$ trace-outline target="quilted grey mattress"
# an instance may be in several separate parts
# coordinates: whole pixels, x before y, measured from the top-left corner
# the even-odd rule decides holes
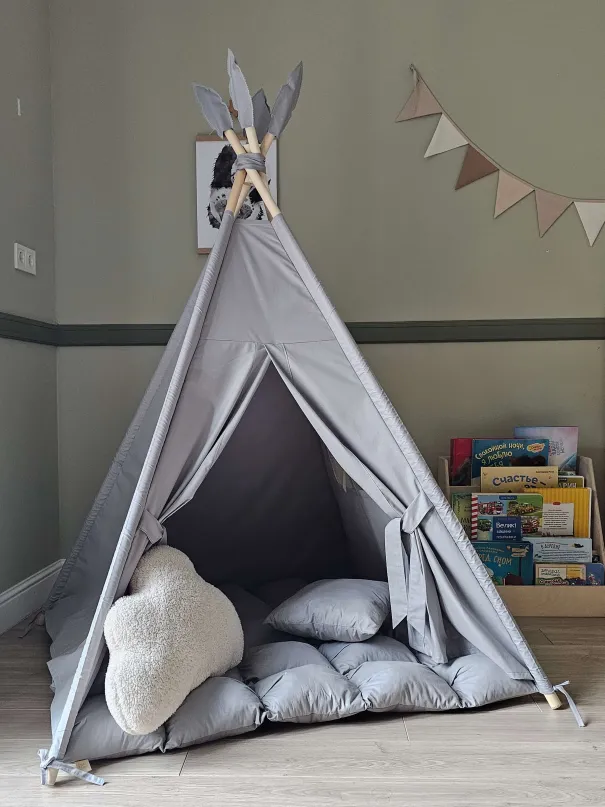
[[[255,730],[265,721],[302,723],[323,722],[351,716],[364,712],[403,712],[436,711],[483,706],[496,701],[528,694],[537,690],[533,682],[512,679],[490,660],[479,654],[467,655],[431,668],[421,663],[404,644],[388,636],[378,635],[366,641],[357,643],[327,642],[316,646],[298,638],[281,634],[262,623],[272,607],[283,598],[284,591],[267,592],[263,600],[236,586],[225,586],[224,591],[234,602],[244,626],[246,649],[242,664],[224,676],[209,679],[190,693],[178,710],[160,729],[148,735],[134,736],[124,733],[109,714],[103,693],[89,696],[78,716],[66,757],[73,760],[119,757],[184,747]]]

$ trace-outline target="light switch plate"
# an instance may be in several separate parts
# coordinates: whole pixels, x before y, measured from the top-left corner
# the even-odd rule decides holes
[[[14,245],[14,268],[21,271],[34,275],[36,275],[36,251],[25,246],[15,242]]]

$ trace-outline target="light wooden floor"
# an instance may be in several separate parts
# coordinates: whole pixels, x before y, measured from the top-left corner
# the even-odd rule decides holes
[[[47,646],[44,630],[36,628],[23,640],[14,630],[0,637],[0,807],[27,807],[51,804],[60,805],[123,807],[174,805],[180,807],[365,807],[397,805],[429,807],[463,805],[501,806],[605,805],[605,619],[520,619],[527,637],[554,683],[572,679],[570,688],[589,725],[579,730],[568,708],[553,713],[541,696],[478,711],[402,716],[369,716],[310,727],[278,727],[184,751],[95,764],[93,768],[109,781],[102,789],[76,780],[60,780],[54,788],[43,788],[38,784],[37,748],[46,747],[49,740]]]

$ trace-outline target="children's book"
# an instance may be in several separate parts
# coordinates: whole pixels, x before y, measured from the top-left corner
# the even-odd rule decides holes
[[[535,567],[535,585],[552,585],[583,586],[590,585],[603,586],[605,582],[605,572],[603,564],[599,563],[573,564],[548,564],[538,563]]]
[[[533,555],[535,563],[575,564],[592,562],[592,540],[584,538],[561,538],[557,539],[531,536],[524,538],[533,545]]]
[[[549,445],[548,440],[528,438],[505,438],[495,439],[474,439],[472,444],[471,479],[473,484],[480,483],[482,467],[504,466],[543,467],[549,465]]]
[[[450,441],[450,484],[453,486],[466,486],[471,484],[471,470],[472,438],[452,438]]]
[[[586,564],[586,585],[590,585],[605,586],[605,568],[603,564],[598,562],[595,562]]]
[[[471,524],[472,520],[471,516],[472,504],[472,493],[460,493],[452,492],[451,497],[451,503],[453,511],[460,522],[465,531],[467,536],[471,537]]]
[[[471,533],[472,540],[487,541],[522,541],[525,535],[539,534],[542,526],[542,514],[543,500],[540,494],[481,494],[473,494]]]
[[[578,457],[578,427],[551,427],[538,426],[534,427],[515,427],[514,433],[515,437],[549,440],[549,465],[558,465],[560,475],[575,475],[577,471]]]
[[[559,475],[558,482],[558,487],[582,488],[585,487],[585,477],[578,475]]]
[[[495,585],[533,585],[533,549],[530,542],[512,542],[490,541],[488,542],[475,542],[474,547],[485,566]]]
[[[481,493],[495,492],[510,493],[529,491],[529,489],[542,489],[548,487],[556,487],[558,482],[558,470],[555,466],[535,467],[518,467],[512,468],[497,466],[499,467],[485,467],[480,469],[480,481]]]
[[[591,501],[592,489],[586,488],[545,488],[540,491],[542,495],[545,506],[559,502],[565,504],[573,504],[574,508],[573,513],[573,536],[582,538],[591,537]]]

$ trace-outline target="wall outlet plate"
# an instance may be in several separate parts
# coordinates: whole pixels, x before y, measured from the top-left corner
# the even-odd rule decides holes
[[[34,275],[36,275],[36,251],[25,246],[15,242],[14,245],[14,268],[21,271]]]

